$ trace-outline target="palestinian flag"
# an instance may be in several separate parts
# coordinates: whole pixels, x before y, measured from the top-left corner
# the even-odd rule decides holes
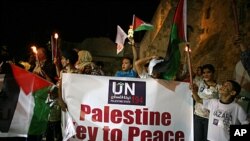
[[[149,30],[153,29],[153,25],[145,22],[139,18],[134,15],[133,16],[133,29],[134,31]]]
[[[53,84],[42,78],[15,65],[11,64],[10,66],[12,71],[5,75],[0,97],[0,107],[1,111],[0,116],[0,137],[11,137],[16,136],[23,137],[27,137],[27,135],[40,135],[45,132],[47,125],[48,116],[49,112],[49,106],[46,102],[47,97],[51,87]]]
[[[173,26],[172,24],[171,30],[168,47],[167,49],[166,56],[165,60],[161,63],[157,64],[154,68],[154,71],[162,73],[161,74],[161,78],[165,79],[166,80],[174,80],[176,75],[178,71],[180,66],[181,56],[179,45],[181,43],[187,42],[186,33],[186,0],[179,0],[175,13],[173,21]]]

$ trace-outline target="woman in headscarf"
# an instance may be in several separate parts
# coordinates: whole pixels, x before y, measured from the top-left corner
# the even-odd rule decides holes
[[[77,60],[75,67],[76,65],[76,68],[80,70],[82,74],[100,75],[102,75],[102,73],[98,71],[100,69],[97,69],[97,65],[96,67],[95,63],[92,62],[92,56],[90,52],[85,50],[80,50],[78,53],[78,62]]]

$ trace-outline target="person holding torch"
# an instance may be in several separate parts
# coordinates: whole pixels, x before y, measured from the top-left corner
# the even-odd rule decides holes
[[[39,47],[41,48],[35,48],[37,47],[33,46],[31,47],[35,56],[36,60],[36,66],[34,68],[32,72],[36,74],[53,83],[57,82],[56,81],[55,78],[56,74],[56,70],[55,67],[52,62],[51,63],[49,59],[47,59],[47,52],[45,48]]]

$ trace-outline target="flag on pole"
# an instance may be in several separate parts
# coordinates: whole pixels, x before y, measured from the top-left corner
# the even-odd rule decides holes
[[[46,80],[42,78],[15,65],[11,64],[10,66],[12,71],[5,75],[4,82],[4,87],[1,92],[0,99],[1,114],[0,123],[0,137],[12,137],[16,136],[23,137],[27,137],[27,135],[40,135],[45,132],[47,125],[49,110],[49,105],[45,103],[50,89],[53,84]]]
[[[134,31],[149,30],[153,29],[153,25],[145,22],[139,18],[134,15],[133,16],[133,27]]]
[[[128,36],[122,29],[118,24],[117,26],[117,30],[116,41],[115,41],[117,44],[117,54],[118,54],[122,51],[124,47],[124,43],[126,39]]]
[[[187,15],[186,8],[186,4],[187,6],[186,0],[179,0],[175,13],[173,21],[173,26],[172,24],[171,30],[168,47],[166,54],[166,56],[165,61],[159,64],[158,64],[154,67],[155,71],[162,73],[162,78],[167,80],[171,80],[175,79],[175,77],[179,69],[180,65],[181,56],[179,46],[180,43],[187,42],[186,31],[186,13]]]

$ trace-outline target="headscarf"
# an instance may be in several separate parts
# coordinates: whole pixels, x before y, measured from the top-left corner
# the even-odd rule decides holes
[[[78,60],[76,64],[76,68],[81,69],[79,70],[84,70],[84,67],[88,65],[92,65],[91,66],[93,65],[92,60],[92,56],[90,52],[85,50],[82,50],[78,52]]]

